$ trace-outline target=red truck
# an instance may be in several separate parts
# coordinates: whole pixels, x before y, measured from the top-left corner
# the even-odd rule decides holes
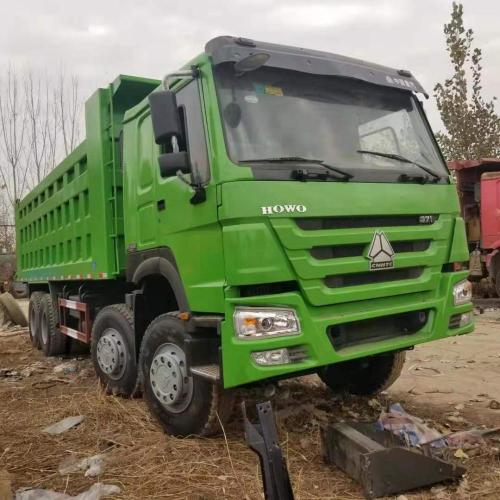
[[[475,295],[483,297],[500,295],[500,159],[492,158],[484,158],[476,160],[462,160],[449,162],[448,166],[455,173],[462,214],[466,224],[467,236],[470,255],[469,267],[470,273],[470,279],[473,283]]]

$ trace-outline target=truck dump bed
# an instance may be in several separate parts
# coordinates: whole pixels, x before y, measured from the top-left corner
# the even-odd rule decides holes
[[[160,81],[129,76],[120,76],[107,88],[98,90],[86,101],[85,110],[86,138],[81,144],[17,205],[15,209],[17,238],[18,279],[23,281],[38,282],[53,280],[114,278],[123,274],[125,252],[123,234],[122,166],[120,159],[120,140],[124,112],[139,102],[159,85]]]

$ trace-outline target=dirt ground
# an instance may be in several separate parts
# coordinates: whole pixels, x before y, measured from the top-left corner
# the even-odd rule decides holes
[[[263,499],[257,458],[245,445],[239,410],[221,437],[208,439],[192,438],[180,439],[166,436],[151,417],[141,399],[128,400],[104,395],[94,376],[87,356],[66,359],[46,358],[31,346],[27,332],[0,332],[0,391],[0,500],[2,496],[1,484],[6,470],[14,490],[24,487],[48,488],[73,495],[84,491],[97,481],[120,486],[121,493],[112,497],[123,499],[187,498],[192,499]],[[489,408],[491,401],[500,401],[500,309],[476,316],[477,328],[474,334],[421,346],[410,352],[402,376],[387,393],[373,400],[350,397],[335,397],[313,376],[287,382],[275,401],[281,444],[287,461],[296,499],[362,499],[361,489],[341,472],[324,464],[320,456],[319,433],[321,424],[343,420],[376,420],[381,408],[389,402],[400,402],[409,412],[422,418],[442,432],[482,426],[500,426],[500,409]],[[460,483],[405,494],[407,499],[498,499],[500,488],[500,442],[494,442],[488,446],[467,451],[468,458],[453,459],[469,468],[465,479]],[[58,468],[64,460],[88,457],[102,453],[105,458],[105,470],[97,477],[85,477],[83,472],[60,474]],[[57,436],[41,433],[44,427],[65,417],[83,414],[85,418],[79,426]],[[255,395],[244,393],[250,402]]]

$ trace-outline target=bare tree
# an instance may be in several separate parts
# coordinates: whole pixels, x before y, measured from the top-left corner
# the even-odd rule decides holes
[[[63,156],[69,154],[79,142],[81,105],[78,92],[79,88],[78,79],[74,76],[67,80],[62,72],[54,78],[30,71],[18,75],[13,66],[9,66],[5,73],[5,78],[0,78],[0,188],[5,190],[11,205],[44,178]]]
[[[47,157],[49,152],[50,142],[49,136],[50,130],[50,125],[49,121],[50,113],[49,88],[47,79],[35,76],[33,72],[29,72],[26,76],[24,84],[25,88],[25,92],[27,123],[27,147],[29,148],[28,159],[30,166],[28,169],[30,176],[34,177],[33,183],[39,183],[47,173],[48,167]]]
[[[12,205],[5,195],[5,190],[0,191],[0,255],[5,254],[12,254],[15,250],[15,229],[12,214]]]
[[[26,114],[23,99],[22,87],[21,87],[18,76],[12,66],[8,66],[3,92],[0,93],[0,143],[3,154],[0,166],[0,173],[3,184],[7,192],[9,200],[13,204],[19,197],[24,190],[26,184],[27,174],[27,169],[23,167],[23,161],[26,151],[25,137],[26,123]]]
[[[59,78],[59,84],[57,88],[57,98],[59,106],[59,113],[61,130],[65,153],[68,155],[77,145],[79,138],[79,117],[81,106],[79,95],[79,83],[76,76],[72,76],[68,87],[67,79],[62,71]]]

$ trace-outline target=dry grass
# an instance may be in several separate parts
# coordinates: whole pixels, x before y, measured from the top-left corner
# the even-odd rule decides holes
[[[122,487],[122,493],[114,498],[135,499],[180,498],[207,499],[232,498],[263,498],[257,458],[248,448],[243,439],[242,424],[238,413],[226,428],[223,436],[210,439],[191,438],[179,439],[165,435],[149,414],[142,399],[128,400],[104,395],[93,376],[89,360],[78,361],[78,372],[73,375],[54,375],[52,367],[61,361],[44,359],[38,352],[31,352],[27,335],[20,338],[9,337],[0,339],[0,368],[20,369],[32,363],[34,357],[42,362],[39,372],[21,380],[0,379],[0,470],[4,468],[12,475],[14,489],[26,486],[48,488],[75,494],[87,489],[97,478],[84,478],[83,473],[61,476],[58,472],[59,463],[71,456],[81,458],[105,452],[109,463],[99,480]],[[323,464],[319,449],[319,429],[322,422],[361,418],[374,419],[379,412],[362,399],[334,400],[322,385],[309,381],[286,383],[291,393],[287,400],[277,400],[279,433],[297,499],[362,499],[360,488],[339,471]],[[500,459],[485,451],[469,461],[468,488],[463,488],[464,498],[497,498],[500,487]],[[42,428],[65,417],[80,414],[86,415],[81,425],[59,436],[50,436],[40,432]],[[456,485],[447,487],[441,492],[442,498],[459,498]],[[428,491],[406,495],[410,498],[433,498]],[[430,410],[412,408],[421,415],[434,418]]]

